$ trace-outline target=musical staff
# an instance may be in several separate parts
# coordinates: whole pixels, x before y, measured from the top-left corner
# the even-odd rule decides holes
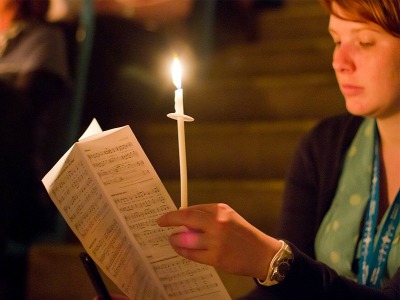
[[[176,255],[169,242],[169,237],[175,228],[160,228],[156,222],[157,218],[166,212],[176,209],[175,205],[128,126],[97,135],[92,139],[85,139],[75,144],[43,179],[46,188],[54,203],[87,252],[108,277],[127,295],[132,299],[146,299],[153,300],[166,299],[173,300],[202,298],[202,300],[230,299],[214,268],[192,262]]]

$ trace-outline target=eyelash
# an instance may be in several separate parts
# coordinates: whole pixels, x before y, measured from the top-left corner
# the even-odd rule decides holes
[[[359,45],[364,48],[368,48],[374,46],[375,43],[371,42],[360,42],[362,41],[358,42]],[[341,44],[341,42],[339,41],[334,41],[334,43],[335,47],[339,47]]]
[[[375,44],[372,42],[359,42],[360,46],[364,47],[365,48],[371,47]]]

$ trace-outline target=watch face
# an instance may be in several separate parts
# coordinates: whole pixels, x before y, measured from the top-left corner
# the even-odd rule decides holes
[[[280,282],[284,280],[290,269],[290,264],[287,260],[283,260],[279,262],[274,271],[271,277],[271,280],[276,280],[274,281]]]

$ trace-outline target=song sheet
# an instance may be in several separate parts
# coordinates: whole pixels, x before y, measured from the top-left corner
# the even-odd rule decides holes
[[[59,161],[42,180],[51,198],[64,218],[83,246],[96,263],[111,280],[131,299],[231,299],[214,268],[193,262],[177,255],[168,242],[169,235],[176,229],[159,227],[156,222],[157,218],[168,211],[177,209],[175,205],[130,128],[126,126],[91,135],[95,131],[99,131],[98,123],[94,122],[83,136]]]

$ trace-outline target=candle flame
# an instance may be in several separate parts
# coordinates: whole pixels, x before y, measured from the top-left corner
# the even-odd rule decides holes
[[[181,88],[182,72],[182,68],[180,63],[177,57],[175,57],[173,62],[172,65],[172,79],[175,86],[179,89]]]

